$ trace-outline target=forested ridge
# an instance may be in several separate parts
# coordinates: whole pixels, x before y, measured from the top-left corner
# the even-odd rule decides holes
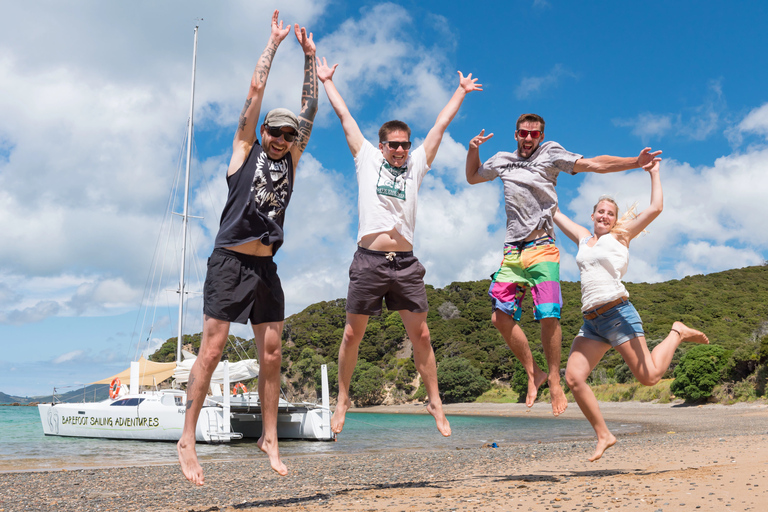
[[[768,267],[763,265],[657,283],[626,283],[630,298],[642,317],[650,347],[666,336],[674,321],[679,320],[707,334],[711,344],[721,348],[718,382],[737,383],[751,377],[758,396],[765,391],[765,383],[756,382],[768,360]],[[487,294],[489,280],[468,282],[455,282],[443,288],[427,287],[429,306],[428,322],[438,365],[451,361],[445,368],[463,368],[486,389],[491,385],[504,386],[514,382],[520,366],[491,322],[490,300]],[[425,397],[419,384],[408,339],[398,313],[385,308],[381,316],[371,317],[359,351],[359,361],[352,384],[352,396],[359,405],[387,402],[402,402]],[[344,298],[313,304],[286,319],[283,335],[283,379],[289,395],[307,397],[319,387],[319,366],[328,363],[333,396],[336,390],[336,364],[345,321]],[[579,282],[561,282],[564,305],[562,315],[563,348],[561,354],[561,369],[565,367],[571,343],[581,325]],[[543,364],[539,325],[533,321],[531,298],[526,296],[521,324],[536,358]],[[632,379],[617,351],[610,351],[594,372],[621,383]],[[235,361],[245,356],[255,357],[256,351],[252,341],[230,336],[231,342],[223,356]],[[157,361],[173,360],[175,341],[172,337],[150,358]],[[666,377],[670,377],[684,353],[693,347],[684,345],[679,350]],[[187,348],[196,351],[200,341],[200,334],[184,337]],[[441,391],[454,399],[463,395],[453,395],[441,385]]]

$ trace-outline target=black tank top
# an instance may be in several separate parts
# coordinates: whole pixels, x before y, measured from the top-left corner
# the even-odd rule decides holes
[[[220,228],[215,241],[215,248],[231,247],[255,240],[259,240],[265,245],[273,244],[273,255],[283,243],[283,226],[286,209],[292,194],[294,173],[291,153],[289,152],[281,159],[276,161],[268,158],[257,140],[242,167],[232,175],[227,177],[229,192],[221,217]]]

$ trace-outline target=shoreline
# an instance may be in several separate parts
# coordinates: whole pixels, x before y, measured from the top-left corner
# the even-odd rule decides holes
[[[486,510],[561,511],[624,508],[650,512],[676,510],[763,510],[768,497],[768,405],[761,403],[689,406],[678,403],[663,404],[625,402],[600,404],[607,421],[643,424],[643,432],[618,436],[618,443],[594,464],[585,460],[594,450],[595,440],[522,443],[492,448],[387,452],[283,457],[291,473],[281,478],[270,470],[266,456],[232,462],[203,462],[207,485],[197,488],[185,481],[176,464],[73,470],[0,473],[0,510],[102,510],[178,512],[184,511],[327,510]],[[446,404],[447,415],[467,414],[492,416],[551,415],[550,405],[542,402],[527,412],[524,404]],[[356,409],[351,412],[426,413],[422,407],[412,405]],[[584,418],[573,402],[561,417],[573,419]],[[397,446],[397,435],[392,435],[392,445]]]

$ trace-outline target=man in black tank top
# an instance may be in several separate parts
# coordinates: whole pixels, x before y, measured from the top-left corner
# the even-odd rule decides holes
[[[189,378],[184,429],[177,446],[181,468],[186,478],[197,485],[204,485],[204,476],[195,451],[195,432],[200,411],[209,387],[212,374],[221,358],[228,337],[230,322],[251,323],[260,363],[259,392],[263,422],[263,433],[257,444],[267,454],[272,468],[282,476],[288,473],[279,456],[277,433],[277,414],[280,389],[281,343],[284,315],[284,296],[272,257],[282,244],[285,210],[291,197],[296,167],[309,139],[317,106],[317,84],[314,41],[311,34],[297,24],[293,28],[305,55],[301,108],[298,118],[289,110],[280,108],[270,111],[259,128],[262,144],[258,141],[256,131],[266,83],[273,59],[279,45],[289,33],[291,25],[283,26],[276,9],[272,17],[270,39],[255,68],[245,105],[241,113],[233,144],[233,153],[227,173],[229,191],[212,255],[209,259],[204,292],[204,325],[201,346]]]

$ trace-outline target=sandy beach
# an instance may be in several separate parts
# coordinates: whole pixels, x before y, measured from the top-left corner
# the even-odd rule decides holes
[[[0,511],[225,511],[280,510],[309,511],[329,510],[356,511],[388,510],[405,511],[554,511],[631,510],[657,512],[688,510],[715,511],[765,511],[768,503],[768,404],[752,404],[691,406],[629,402],[601,404],[607,421],[642,423],[642,433],[621,436],[598,462],[587,462],[595,441],[541,442],[472,449],[428,451],[397,451],[397,433],[393,433],[391,453],[284,457],[291,473],[281,478],[269,469],[266,457],[248,461],[205,463],[206,485],[199,488],[185,482],[176,464],[62,471],[23,471],[0,474]],[[446,414],[515,415],[551,416],[549,404],[537,404],[530,410],[519,404],[454,404],[446,406]],[[364,411],[395,413],[423,413],[423,408],[411,405],[370,408]],[[563,417],[584,419],[573,402]]]

